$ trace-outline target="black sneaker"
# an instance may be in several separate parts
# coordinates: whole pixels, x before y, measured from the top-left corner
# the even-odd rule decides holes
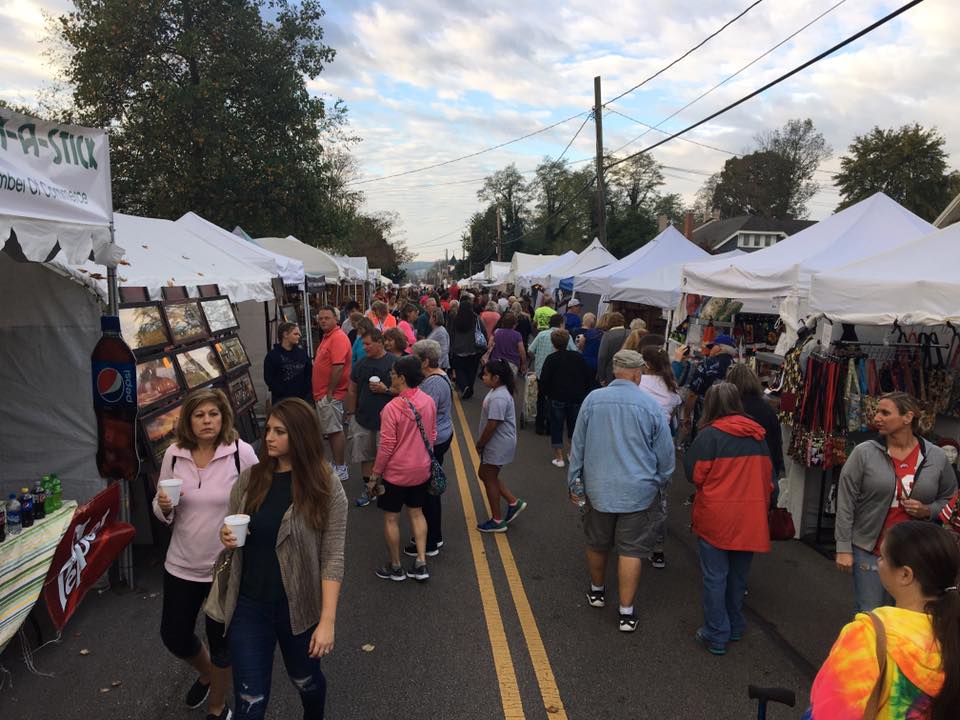
[[[436,549],[439,550],[443,548],[444,542],[443,540],[439,540],[436,545]],[[411,536],[409,540],[409,544],[411,545],[415,545],[415,537]]]
[[[211,713],[207,713],[206,720],[232,720],[232,712],[229,707],[225,706],[219,715],[215,715]]]
[[[388,563],[376,569],[375,574],[380,578],[399,582],[403,581],[407,578],[407,574],[402,567],[394,568]]]
[[[591,588],[586,594],[588,602],[591,607],[600,608],[605,607],[605,590],[593,591]]]
[[[417,549],[415,543],[411,543],[406,545],[403,550],[404,554],[410,557],[417,557]],[[439,542],[438,546],[432,549],[427,548],[425,554],[429,557],[436,557],[440,551]]]
[[[414,565],[411,569],[406,572],[407,577],[414,579],[419,582],[424,582],[428,580],[430,576],[427,566],[424,564],[422,565]]]
[[[635,612],[628,615],[620,613],[619,616],[619,630],[622,632],[635,632],[638,626],[638,621]]]
[[[187,693],[185,699],[185,703],[189,709],[195,709],[201,706],[206,700],[210,691],[210,685],[201,683],[198,677]]]
[[[651,564],[653,568],[662,569],[666,566],[664,552],[653,552],[651,556]]]

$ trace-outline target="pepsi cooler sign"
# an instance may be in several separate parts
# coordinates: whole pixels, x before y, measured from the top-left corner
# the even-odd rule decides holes
[[[94,362],[92,363],[94,405],[97,407],[104,406],[115,406],[119,404],[126,404],[136,407],[137,403],[135,365],[124,363]]]

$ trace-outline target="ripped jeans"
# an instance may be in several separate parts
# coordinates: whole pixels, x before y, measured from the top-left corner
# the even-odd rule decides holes
[[[274,650],[278,642],[288,675],[301,697],[304,720],[322,720],[324,713],[326,682],[318,659],[310,658],[308,653],[310,641],[314,628],[295,636],[291,628],[288,603],[286,599],[279,602],[262,602],[251,599],[240,594],[230,625],[228,636],[233,665],[233,680],[235,696],[234,716],[239,720],[259,720],[265,717],[271,688]]]

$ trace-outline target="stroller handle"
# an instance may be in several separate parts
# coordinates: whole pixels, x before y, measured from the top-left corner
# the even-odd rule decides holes
[[[796,700],[795,693],[791,690],[783,688],[765,688],[752,685],[748,685],[748,698],[758,700],[765,702],[774,702],[783,704],[790,707],[794,707]]]

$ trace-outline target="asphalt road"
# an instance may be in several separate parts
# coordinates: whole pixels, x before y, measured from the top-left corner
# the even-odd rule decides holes
[[[754,559],[748,602],[750,624],[742,641],[731,645],[725,658],[708,655],[692,638],[701,620],[700,579],[694,541],[689,531],[688,483],[677,477],[671,488],[666,570],[644,569],[636,607],[642,621],[634,635],[618,632],[614,574],[608,576],[608,607],[599,611],[585,604],[586,575],[579,513],[566,500],[565,471],[553,468],[548,439],[523,429],[516,462],[504,469],[504,478],[530,505],[503,536],[482,536],[472,528],[476,518],[486,517],[471,451],[483,392],[461,406],[456,443],[445,463],[450,483],[444,498],[444,549],[432,563],[429,583],[394,583],[376,578],[372,570],[385,559],[380,512],[374,507],[350,509],[345,580],[338,613],[336,650],[323,664],[328,683],[327,717],[336,720],[379,718],[438,720],[466,718],[590,719],[595,718],[751,718],[757,711],[745,692],[748,683],[783,686],[797,691],[797,708],[771,707],[770,718],[798,718],[804,708],[812,679],[841,626],[851,617],[852,587],[825,558],[797,542],[777,543],[772,553]],[[166,652],[159,640],[161,554],[149,551],[138,553],[138,591],[111,590],[89,595],[66,629],[62,642],[42,648],[33,657],[37,669],[54,677],[33,675],[25,668],[16,639],[0,659],[10,674],[0,695],[0,718],[49,719],[203,718],[200,711],[186,711],[180,699],[193,680],[192,672]],[[277,654],[268,718],[300,718],[299,702]],[[356,496],[361,482],[356,475],[347,492]]]

